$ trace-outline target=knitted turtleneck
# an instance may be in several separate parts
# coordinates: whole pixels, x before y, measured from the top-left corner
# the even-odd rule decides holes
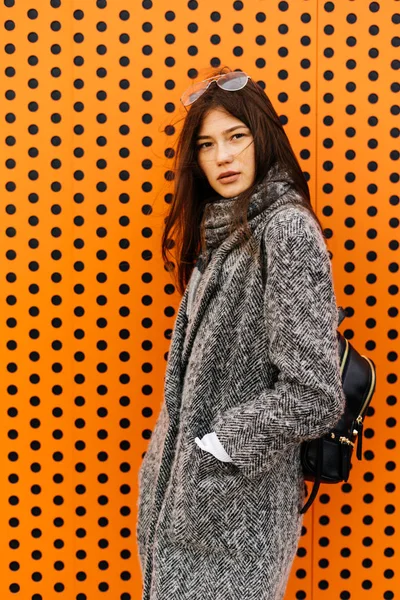
[[[204,212],[204,221],[206,248],[208,252],[219,246],[224,239],[229,235],[229,228],[232,221],[233,211],[235,203],[239,195],[230,198],[226,198],[219,196],[212,196],[217,199],[211,201],[206,204]],[[284,168],[275,163],[269,170],[267,174],[262,181],[258,183],[250,199],[247,216],[250,229],[252,219],[266,209],[280,197],[288,188],[288,184],[292,183],[293,180]]]

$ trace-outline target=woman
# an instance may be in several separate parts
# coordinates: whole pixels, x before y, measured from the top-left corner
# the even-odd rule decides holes
[[[300,444],[305,440],[320,437],[336,424],[345,408],[336,333],[338,317],[330,260],[321,226],[310,204],[308,186],[278,118],[264,91],[243,72],[222,72],[190,88],[180,99],[189,108],[177,146],[175,195],[162,240],[165,261],[171,228],[177,230],[177,279],[183,293],[174,327],[165,378],[164,401],[140,471],[137,535],[143,579],[143,600],[282,600],[301,533],[305,486],[300,459]],[[239,175],[220,178],[230,170]]]

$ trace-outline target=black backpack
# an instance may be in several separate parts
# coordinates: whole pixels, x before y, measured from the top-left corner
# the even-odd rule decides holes
[[[363,421],[375,390],[376,384],[376,369],[373,360],[360,354],[341,333],[337,331],[339,349],[342,384],[346,400],[345,411],[336,425],[331,431],[320,438],[303,442],[301,446],[301,459],[303,472],[305,480],[315,482],[310,496],[299,513],[304,514],[312,504],[317,494],[321,482],[326,483],[337,483],[343,481],[347,482],[350,474],[352,453],[357,441],[357,459],[362,460],[362,445]],[[343,307],[338,307],[339,313],[339,325],[346,316]]]

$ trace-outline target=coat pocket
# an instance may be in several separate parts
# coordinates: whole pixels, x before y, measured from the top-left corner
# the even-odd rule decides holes
[[[293,473],[288,477],[286,462],[276,464],[266,476],[252,479],[245,477],[233,463],[223,463],[194,444],[194,448],[190,450],[183,465],[178,470],[171,498],[171,527],[166,535],[171,535],[175,543],[203,547],[210,550],[252,553],[258,555],[266,552],[269,547],[274,549],[280,538],[280,532],[285,530],[289,521],[295,527],[302,518],[299,512],[304,495],[304,485],[297,476],[296,468],[291,460]]]
[[[242,493],[242,485],[243,477],[236,466],[231,463],[220,461],[211,454],[201,449],[195,443],[185,462],[178,471],[176,486],[173,493],[174,497],[172,507],[171,522],[172,520],[171,534],[175,542],[208,548],[227,550],[232,547],[230,539],[232,531],[235,527],[235,522],[231,520],[240,510],[240,500]]]

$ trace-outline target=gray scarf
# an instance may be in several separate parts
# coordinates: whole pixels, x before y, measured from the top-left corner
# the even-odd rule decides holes
[[[265,177],[256,187],[250,199],[247,218],[251,230],[252,219],[266,209],[290,188],[293,181],[286,170],[276,163],[270,169]],[[229,234],[229,228],[232,221],[232,213],[234,205],[239,195],[230,198],[226,198],[219,196],[212,196],[216,199],[207,203],[205,207],[204,214],[205,239],[206,243],[207,253],[218,247],[221,243]]]

